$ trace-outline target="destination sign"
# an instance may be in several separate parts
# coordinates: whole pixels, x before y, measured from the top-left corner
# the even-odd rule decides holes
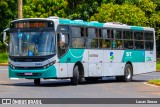
[[[54,27],[54,25],[52,21],[18,21],[16,22],[12,22],[10,25],[11,28],[41,28],[50,27]]]

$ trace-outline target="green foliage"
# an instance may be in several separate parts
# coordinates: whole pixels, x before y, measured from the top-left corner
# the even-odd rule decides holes
[[[69,1],[66,13],[68,14],[68,17],[66,18],[73,19],[81,19],[86,21],[90,19],[89,18],[97,11],[97,9],[99,6],[101,2],[100,1],[102,0],[94,0],[94,2],[91,0],[67,0]],[[72,2],[70,1],[76,1],[74,2],[70,3]]]
[[[23,0],[23,17],[26,18],[41,18],[51,16],[56,16],[64,18],[75,19],[81,19],[87,21],[91,20],[95,20],[101,22],[120,22],[125,23],[130,25],[154,27],[156,29],[157,51],[160,56],[160,0],[93,0],[41,0]],[[9,27],[9,22],[12,20],[17,18],[17,10],[18,12],[17,1],[19,0],[0,0],[0,31],[0,52],[5,51],[6,51],[6,47],[2,44],[2,32],[5,28]]]
[[[160,56],[160,11],[158,12],[156,12],[150,15],[149,22],[150,20],[150,25],[155,28],[156,32],[156,37],[157,43],[156,41],[157,49],[157,54],[159,58]]]
[[[157,62],[156,66],[156,70],[159,71],[160,71],[160,62]]]
[[[156,11],[160,11],[160,0],[150,0],[154,2],[152,3],[155,3],[157,5],[156,10]]]
[[[17,17],[17,0],[16,1],[14,0],[0,0],[0,52],[5,51],[6,47],[5,46],[2,42],[2,31],[5,29],[9,26],[9,22]]]
[[[26,0],[24,7],[23,5],[23,9],[24,17],[27,18],[38,18],[36,17],[44,18],[49,16],[53,16],[66,17],[65,11],[68,4],[66,1],[67,0]]]
[[[150,14],[154,13],[157,5],[155,4],[150,0],[139,0],[138,4],[136,5],[139,7],[145,12],[148,17],[149,17]]]
[[[17,15],[17,2],[14,0],[0,0],[0,30],[2,30],[6,28],[11,20],[15,19],[15,18]]]
[[[0,53],[0,63],[4,63],[8,62],[8,54],[6,53]]]
[[[121,22],[126,24],[133,25],[146,26],[147,19],[145,15],[145,12],[144,12],[139,8],[134,5],[130,5],[126,4],[121,5],[109,3],[107,4],[102,4],[100,8],[98,8],[98,13],[94,14],[90,19],[91,20],[99,20],[101,22]]]

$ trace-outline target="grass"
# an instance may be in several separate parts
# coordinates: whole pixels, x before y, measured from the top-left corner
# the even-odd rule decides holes
[[[160,71],[160,62],[157,62],[156,66],[156,70],[159,71]]]
[[[160,79],[156,79],[158,80],[149,80],[148,83],[151,84],[157,85],[160,86]]]
[[[7,63],[8,61],[8,53],[0,53],[0,63]]]
[[[160,58],[157,58],[156,70],[159,71],[160,71]]]

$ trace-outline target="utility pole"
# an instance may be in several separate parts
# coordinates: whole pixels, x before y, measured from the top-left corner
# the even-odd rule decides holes
[[[18,19],[23,18],[22,8],[23,2],[22,4],[22,0],[18,0]]]

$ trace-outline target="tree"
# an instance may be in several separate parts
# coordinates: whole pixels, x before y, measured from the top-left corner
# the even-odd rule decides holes
[[[90,17],[96,12],[98,7],[98,3],[96,2],[91,3],[89,4],[90,3],[85,3],[78,5],[77,6],[75,10],[76,11],[74,11],[68,15],[68,18],[71,19],[81,19],[86,21],[89,20]]]
[[[17,0],[16,1],[14,0],[0,0],[0,52],[5,51],[5,47],[3,43],[2,42],[2,36],[3,38],[2,34],[3,30],[8,27],[9,27],[9,22],[17,17]]]
[[[145,15],[145,12],[144,12],[139,8],[134,5],[130,5],[126,4],[121,5],[110,3],[108,4],[102,4],[101,7],[98,8],[98,13],[96,13],[89,19],[92,20],[97,20],[101,22],[120,22],[131,25],[136,25],[143,26],[141,25],[145,26],[147,21],[147,19]]]
[[[156,39],[157,43],[156,41],[157,47],[157,55],[160,57],[159,53],[160,55],[160,10],[159,12],[152,14],[150,18],[150,24],[154,29],[155,27],[156,33]]]
[[[150,0],[139,0],[137,4],[137,7],[139,7],[145,12],[147,17],[150,17],[151,14],[154,13],[157,5],[155,4]]]
[[[67,0],[68,2],[68,6],[66,11],[67,15],[67,18],[72,19],[81,19],[87,21],[89,20],[92,15],[96,12],[97,12],[97,9],[100,5],[102,1],[103,0],[93,0],[95,1],[91,0]]]
[[[66,17],[65,10],[68,4],[66,1],[67,0],[26,0],[23,7],[24,18],[38,18],[36,17],[45,18],[51,16],[53,16]]]

